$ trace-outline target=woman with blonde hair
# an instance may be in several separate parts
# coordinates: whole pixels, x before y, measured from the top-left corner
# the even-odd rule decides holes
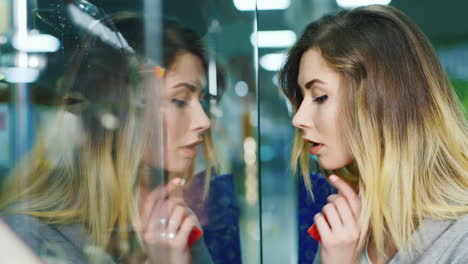
[[[328,196],[328,203],[314,218],[313,234],[322,244],[314,262],[319,263],[468,263],[468,148],[467,125],[461,105],[430,44],[421,31],[406,15],[392,7],[372,5],[330,15],[308,25],[300,38],[290,50],[280,74],[280,81],[284,93],[293,106],[294,112],[293,124],[297,129],[292,159],[293,168],[300,164],[306,185],[311,189],[307,154],[315,155],[331,183],[340,193]]]
[[[62,83],[65,106],[58,111],[57,118],[38,139],[37,144],[27,159],[21,163],[3,185],[0,200],[1,215],[14,231],[46,262],[89,263],[184,263],[212,263],[211,257],[203,239],[199,218],[189,207],[184,197],[184,188],[190,185],[198,146],[203,146],[208,169],[205,180],[209,185],[210,169],[216,159],[209,132],[210,120],[202,107],[207,65],[202,44],[196,33],[173,21],[164,21],[162,39],[165,47],[162,65],[149,68],[143,55],[142,20],[132,15],[126,15],[111,19],[105,19],[94,25],[107,27],[112,36],[88,35],[73,58]],[[149,69],[151,81],[142,78]],[[161,114],[161,120],[155,115]]]

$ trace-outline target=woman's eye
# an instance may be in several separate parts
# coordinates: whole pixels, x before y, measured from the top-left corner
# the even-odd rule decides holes
[[[327,100],[328,96],[327,95],[323,95],[323,96],[316,97],[313,101],[314,102],[316,102],[320,104]]]
[[[181,108],[185,107],[187,104],[187,102],[183,100],[179,100],[179,99],[174,98],[172,99],[171,100],[171,101],[176,107]]]

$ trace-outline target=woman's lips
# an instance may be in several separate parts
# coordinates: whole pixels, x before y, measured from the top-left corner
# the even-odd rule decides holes
[[[201,141],[197,141],[189,145],[187,145],[181,148],[182,151],[189,157],[193,158],[197,155],[197,151],[196,147],[200,144],[201,144]]]
[[[194,158],[197,154],[197,149],[194,147],[183,147],[182,150],[184,153],[185,154],[190,157]]]
[[[323,146],[323,144],[318,143],[314,143],[314,145],[313,143],[309,149],[309,153],[312,155],[317,155],[319,151]]]

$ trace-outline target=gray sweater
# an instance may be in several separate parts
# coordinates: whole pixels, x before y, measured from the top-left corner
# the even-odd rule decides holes
[[[110,264],[116,263],[108,254],[101,249],[92,246],[91,239],[88,233],[78,224],[65,224],[55,225],[45,224],[35,217],[19,214],[14,215],[7,215],[1,216],[4,220],[17,235],[42,259],[47,263],[52,264],[65,263],[82,264],[89,263]],[[190,249],[192,256],[192,263],[197,264],[209,264],[213,262],[202,238],[192,245]]]
[[[468,215],[452,220],[438,220],[426,219],[411,237],[420,245],[420,250],[412,252],[409,258],[405,258],[402,254],[398,253],[391,258],[388,264],[415,264],[419,263],[424,264],[468,264]],[[320,255],[318,251],[313,263],[320,263]],[[360,264],[369,263],[365,257],[362,257]]]

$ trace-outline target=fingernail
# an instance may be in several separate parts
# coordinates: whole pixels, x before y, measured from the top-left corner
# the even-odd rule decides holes
[[[314,223],[307,231],[307,232],[311,237],[319,242],[321,242],[321,237],[319,233],[316,225]]]
[[[202,237],[203,233],[203,231],[199,228],[195,226],[192,230],[188,238],[188,242],[187,243],[190,248],[196,241]]]
[[[336,175],[332,175],[329,177],[330,181],[335,182],[339,179],[338,178]]]
[[[174,178],[172,181],[173,184],[176,185],[183,186],[186,182],[186,180],[182,178]]]
[[[172,180],[172,184],[176,185],[180,185],[182,180],[181,178],[175,178]]]

